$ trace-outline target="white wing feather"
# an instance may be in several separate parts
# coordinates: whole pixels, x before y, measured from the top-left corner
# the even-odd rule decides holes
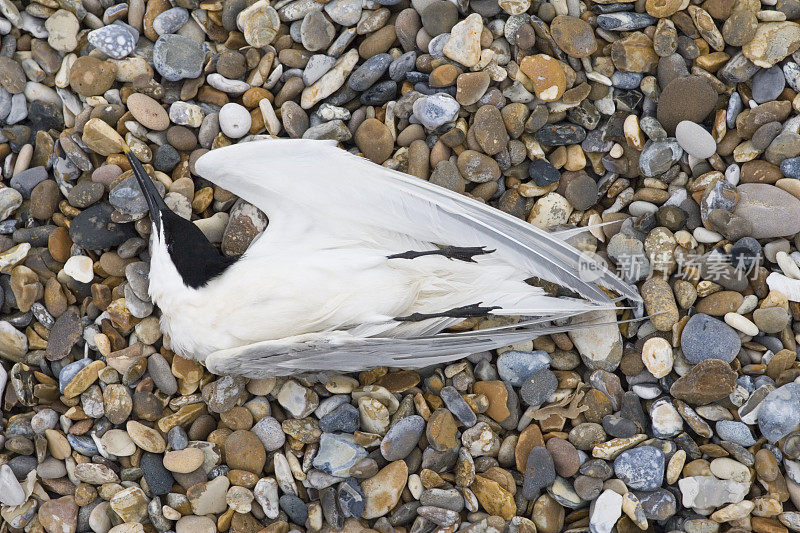
[[[608,296],[596,286],[602,285],[625,297],[639,299],[636,289],[605,269],[597,272],[597,285],[582,280],[578,274],[579,261],[584,259],[578,251],[558,238],[504,212],[420,179],[374,164],[363,158],[351,154],[326,141],[276,139],[242,143],[209,152],[197,160],[195,167],[199,174],[263,210],[271,221],[261,240],[276,242],[284,241],[312,227],[316,230],[326,228],[333,237],[343,239],[363,239],[379,237],[369,227],[409,236],[413,240],[453,246],[488,246],[508,262],[530,273],[565,287],[594,302],[607,304]],[[322,224],[308,224],[311,219],[321,220]]]

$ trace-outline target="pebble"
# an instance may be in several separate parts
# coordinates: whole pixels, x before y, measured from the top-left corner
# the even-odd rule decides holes
[[[796,383],[789,383],[775,389],[766,396],[759,406],[758,426],[763,436],[770,442],[776,442],[791,432],[800,422],[800,413],[795,409],[791,408],[800,398],[800,386]]]
[[[716,153],[716,143],[710,133],[697,124],[689,121],[681,121],[676,127],[676,139],[683,150],[690,155],[699,159],[706,159],[712,156]]]
[[[111,24],[92,31],[87,36],[89,43],[108,56],[115,59],[121,59],[129,55],[134,49],[136,45],[136,39],[132,33],[124,26],[120,24]]]
[[[233,139],[237,139],[242,137],[247,134],[251,126],[251,118],[250,114],[244,106],[234,103],[226,103],[219,112],[219,122],[222,132],[229,137]]]
[[[624,451],[614,460],[614,471],[617,477],[623,481],[630,489],[643,491],[654,490],[662,485],[665,468],[665,458],[662,451],[651,446],[642,446]]]
[[[196,78],[201,75],[205,56],[202,45],[193,39],[177,34],[164,34],[158,38],[153,49],[153,61],[155,69],[167,80],[172,81]]]
[[[750,236],[757,239],[780,237],[796,233],[795,228],[800,232],[800,222],[794,224],[792,216],[795,212],[800,213],[800,201],[787,192],[771,185],[759,183],[743,183],[736,188],[739,195],[739,200],[734,209],[733,213],[748,220],[753,226]],[[788,218],[782,218],[779,223],[777,216],[778,212],[788,214]]]
[[[698,313],[690,318],[684,327],[681,336],[681,344],[685,356],[688,362],[696,364],[709,359],[720,359],[729,364],[735,358],[741,347],[741,342],[735,331],[723,322],[702,313]]]
[[[520,390],[520,396],[525,403],[532,406],[538,406],[545,402],[556,390],[558,385],[558,381],[554,373],[546,368],[544,368],[535,372],[526,378]]]
[[[3,488],[0,492],[0,502],[8,506],[15,506],[20,505],[25,502],[25,494],[21,486],[10,467],[6,463],[0,467],[0,488]]]

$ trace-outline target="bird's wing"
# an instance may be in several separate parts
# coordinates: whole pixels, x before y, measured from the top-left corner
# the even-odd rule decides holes
[[[612,310],[577,314],[569,324],[553,325],[553,317],[533,319],[522,324],[461,333],[441,334],[411,338],[356,337],[342,331],[311,334],[276,340],[264,341],[245,346],[212,352],[205,360],[206,367],[217,375],[239,375],[252,378],[295,375],[299,373],[329,371],[347,372],[358,371],[378,365],[392,367],[417,368],[459,359],[468,355],[526,341],[538,336],[581,329],[617,326]]]
[[[242,143],[210,151],[197,160],[195,167],[198,174],[263,210],[270,219],[269,227],[261,239],[264,244],[285,242],[305,231],[326,231],[339,238],[369,240],[382,233],[403,235],[418,241],[453,246],[484,246],[496,250],[499,257],[530,274],[558,284],[593,302],[609,304],[608,296],[597,285],[603,286],[625,297],[639,300],[637,290],[603,267],[593,267],[591,282],[584,281],[579,274],[580,265],[587,260],[581,253],[560,239],[502,211],[415,177],[380,166],[338,148],[332,142],[296,139],[269,139]]]

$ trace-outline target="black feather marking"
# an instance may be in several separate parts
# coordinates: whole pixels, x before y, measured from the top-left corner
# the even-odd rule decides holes
[[[460,318],[483,317],[493,310],[501,308],[497,306],[483,306],[479,303],[455,308],[439,313],[414,313],[410,315],[395,318],[396,321],[415,322],[435,318]]]
[[[488,254],[496,251],[494,250],[486,250],[486,246],[476,247],[466,247],[446,246],[438,250],[418,251],[409,251],[388,256],[387,259],[413,259],[424,256],[433,255],[440,255],[451,260],[460,260],[466,262],[476,262],[472,256]]]

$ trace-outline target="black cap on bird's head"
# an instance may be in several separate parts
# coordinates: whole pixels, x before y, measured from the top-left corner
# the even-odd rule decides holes
[[[202,287],[215,277],[223,273],[237,259],[225,256],[211,243],[197,226],[190,221],[179,216],[170,209],[160,195],[155,185],[139,160],[125,144],[123,150],[131,166],[132,170],[147,203],[154,230],[165,245],[171,261],[187,286],[197,289]]]

